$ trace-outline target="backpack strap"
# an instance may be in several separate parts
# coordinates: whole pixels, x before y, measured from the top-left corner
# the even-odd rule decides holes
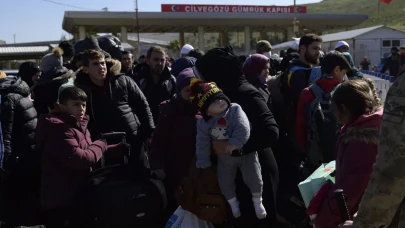
[[[310,70],[313,68],[308,68],[300,66],[293,66],[289,69],[288,73],[287,80],[288,87],[292,86],[290,84],[293,73],[297,70]]]
[[[314,96],[315,98],[322,97],[325,93],[325,91],[317,84],[315,83],[309,87],[309,89]]]

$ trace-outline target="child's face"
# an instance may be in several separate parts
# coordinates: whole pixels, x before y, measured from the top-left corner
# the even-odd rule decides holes
[[[225,100],[221,99],[218,99],[213,102],[212,102],[208,108],[207,113],[208,116],[216,116],[222,114],[228,108],[228,104]]]
[[[94,81],[104,81],[105,77],[106,77],[107,71],[106,63],[104,58],[100,58],[102,59],[94,59],[89,61],[89,66],[84,66],[84,68],[85,72],[89,74],[90,78]]]
[[[338,66],[336,66],[333,72],[334,76],[333,74],[334,78],[339,78],[337,79],[343,80],[344,76],[348,73],[348,70],[346,69],[342,69]]]
[[[65,103],[67,104],[60,104],[61,110],[73,116],[78,120],[76,121],[81,121],[85,115],[86,109],[86,102],[81,100],[69,100]]]
[[[184,87],[181,91],[180,94],[184,100],[189,101],[190,101],[190,96],[189,98],[190,92],[190,86],[188,86]]]

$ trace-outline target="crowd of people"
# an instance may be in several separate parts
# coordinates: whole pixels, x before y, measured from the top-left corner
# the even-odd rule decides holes
[[[271,52],[271,44],[264,40],[257,42],[256,53],[249,56],[238,56],[230,46],[214,48],[205,53],[187,44],[180,51],[181,56],[175,60],[171,59],[163,48],[155,45],[136,61],[132,52],[108,53],[100,48],[95,38],[90,36],[84,40],[84,52],[76,53],[72,44],[64,41],[50,53],[43,57],[39,66],[32,62],[22,62],[17,76],[8,76],[0,71],[1,120],[0,137],[0,220],[5,228],[43,224],[47,227],[79,227],[77,219],[78,200],[82,185],[90,173],[102,164],[122,164],[122,148],[130,147],[129,165],[136,170],[132,175],[149,176],[164,182],[168,204],[163,215],[156,215],[156,219],[167,221],[179,205],[218,227],[311,227],[312,223],[317,228],[344,227],[374,228],[387,227],[402,227],[405,220],[403,211],[405,194],[403,164],[404,155],[405,78],[399,76],[388,92],[384,108],[372,82],[363,76],[354,65],[347,42],[339,42],[335,51],[322,55],[321,50],[322,38],[314,34],[302,36],[297,49],[289,49],[282,60]],[[298,183],[306,178],[322,164],[336,160],[335,182],[326,182],[310,202],[311,211],[297,210],[302,201],[296,192]],[[191,188],[207,189],[200,186],[217,186],[218,192],[206,190],[212,205],[224,205],[231,210],[218,220],[218,215],[191,205],[199,200],[187,198],[185,192]],[[337,189],[344,189],[349,215],[355,220],[342,223],[337,201],[333,193]],[[106,140],[100,135],[111,132],[126,132],[127,144]],[[199,184],[186,185],[197,174]]]

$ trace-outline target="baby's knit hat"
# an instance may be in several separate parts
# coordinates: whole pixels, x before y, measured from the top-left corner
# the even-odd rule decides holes
[[[207,111],[207,110],[211,103],[218,99],[222,99],[226,101],[227,101],[229,105],[231,103],[229,99],[222,91],[214,82],[209,82],[205,83],[200,80],[196,78],[192,78],[190,84],[190,99],[191,101],[201,113],[205,119],[210,118],[206,115]]]

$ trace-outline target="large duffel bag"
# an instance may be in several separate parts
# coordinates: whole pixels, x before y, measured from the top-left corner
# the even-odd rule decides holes
[[[163,227],[165,223],[162,216],[167,203],[164,185],[161,181],[152,179],[147,176],[143,176],[136,173],[126,165],[113,165],[111,166],[103,167],[91,173],[91,176],[83,187],[83,192],[81,195],[80,204],[83,227],[87,227],[108,228],[112,227],[117,228],[140,227]]]

